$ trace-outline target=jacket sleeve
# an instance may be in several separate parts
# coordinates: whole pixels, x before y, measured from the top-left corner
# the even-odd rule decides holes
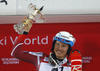
[[[39,64],[38,61],[38,59],[36,58],[39,58],[39,57],[36,57],[38,56],[31,53],[32,52],[24,51],[22,50],[24,42],[24,38],[25,39],[27,35],[19,35],[19,36],[15,42],[13,48],[12,53],[11,51],[11,56],[12,56],[19,59],[20,60],[30,63],[31,63],[36,66]],[[40,57],[40,61],[43,57],[43,55],[41,56]]]

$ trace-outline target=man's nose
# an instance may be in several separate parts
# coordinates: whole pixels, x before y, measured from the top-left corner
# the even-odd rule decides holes
[[[58,48],[60,51],[62,48],[61,44]]]

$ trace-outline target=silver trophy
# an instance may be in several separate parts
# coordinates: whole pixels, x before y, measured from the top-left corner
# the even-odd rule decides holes
[[[40,12],[42,11],[44,6],[43,6],[39,9],[36,8],[36,5],[33,5],[31,2],[28,7],[28,13],[26,17],[22,20],[22,22],[14,25],[14,29],[17,33],[18,31],[18,34],[23,34],[24,30],[26,25],[30,25],[32,23],[41,23],[45,22],[44,15]]]

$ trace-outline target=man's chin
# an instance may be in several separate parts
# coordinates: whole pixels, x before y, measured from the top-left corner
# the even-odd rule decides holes
[[[60,56],[56,56],[57,59],[63,58]]]

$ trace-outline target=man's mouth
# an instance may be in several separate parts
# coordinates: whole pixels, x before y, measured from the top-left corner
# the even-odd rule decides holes
[[[58,53],[56,54],[61,54],[63,52],[59,51],[55,51]]]

